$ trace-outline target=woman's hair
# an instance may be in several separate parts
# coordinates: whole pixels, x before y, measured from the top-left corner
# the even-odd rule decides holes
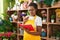
[[[38,12],[38,5],[35,3],[30,3],[29,6],[33,6],[36,10],[36,15],[41,16],[39,17],[43,17],[41,15],[43,14],[40,14],[39,10]]]
[[[32,6],[36,9],[38,9],[37,4],[32,2],[32,3],[29,4],[29,6]]]

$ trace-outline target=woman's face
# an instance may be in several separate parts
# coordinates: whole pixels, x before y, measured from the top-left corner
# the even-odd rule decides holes
[[[28,9],[29,12],[31,16],[35,16],[36,14],[36,10],[33,6],[29,6]]]

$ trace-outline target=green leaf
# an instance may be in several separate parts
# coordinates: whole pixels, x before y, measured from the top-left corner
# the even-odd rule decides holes
[[[51,15],[51,19],[54,19],[55,17],[55,15]]]

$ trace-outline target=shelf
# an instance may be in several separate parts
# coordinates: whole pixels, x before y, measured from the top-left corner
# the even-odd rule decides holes
[[[20,36],[22,36],[24,35],[18,34],[16,35]]]
[[[27,9],[22,9],[24,10],[7,10],[7,12],[12,12],[23,11],[27,11]]]
[[[7,12],[15,12],[17,10],[7,10]]]
[[[60,8],[60,7],[49,7],[49,9],[56,8]]]
[[[19,12],[24,12],[28,10],[26,9],[22,10],[19,10]]]
[[[49,24],[53,25],[51,24],[56,25],[60,25],[60,23],[47,23]]]
[[[11,21],[11,23],[18,23],[15,21]]]
[[[40,37],[43,39],[47,39],[47,37]]]
[[[53,25],[60,25],[60,23],[43,23],[41,24],[45,24],[48,25],[46,24]]]
[[[49,8],[39,8],[38,10],[40,10],[43,9],[41,10],[47,9]]]
[[[48,24],[46,23],[41,23],[44,24]]]
[[[20,11],[27,11],[29,9],[24,9],[20,10],[6,10],[9,12]],[[50,7],[46,8],[40,8],[37,10],[44,9],[49,9],[56,8],[60,8],[60,7]]]

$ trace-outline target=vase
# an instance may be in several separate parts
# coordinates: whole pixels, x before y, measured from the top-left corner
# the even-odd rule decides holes
[[[54,23],[54,19],[51,19],[51,23]]]
[[[41,36],[44,37],[46,37],[46,32],[42,31],[44,32],[41,32]]]
[[[46,21],[46,19],[43,19],[43,23],[47,22]]]

